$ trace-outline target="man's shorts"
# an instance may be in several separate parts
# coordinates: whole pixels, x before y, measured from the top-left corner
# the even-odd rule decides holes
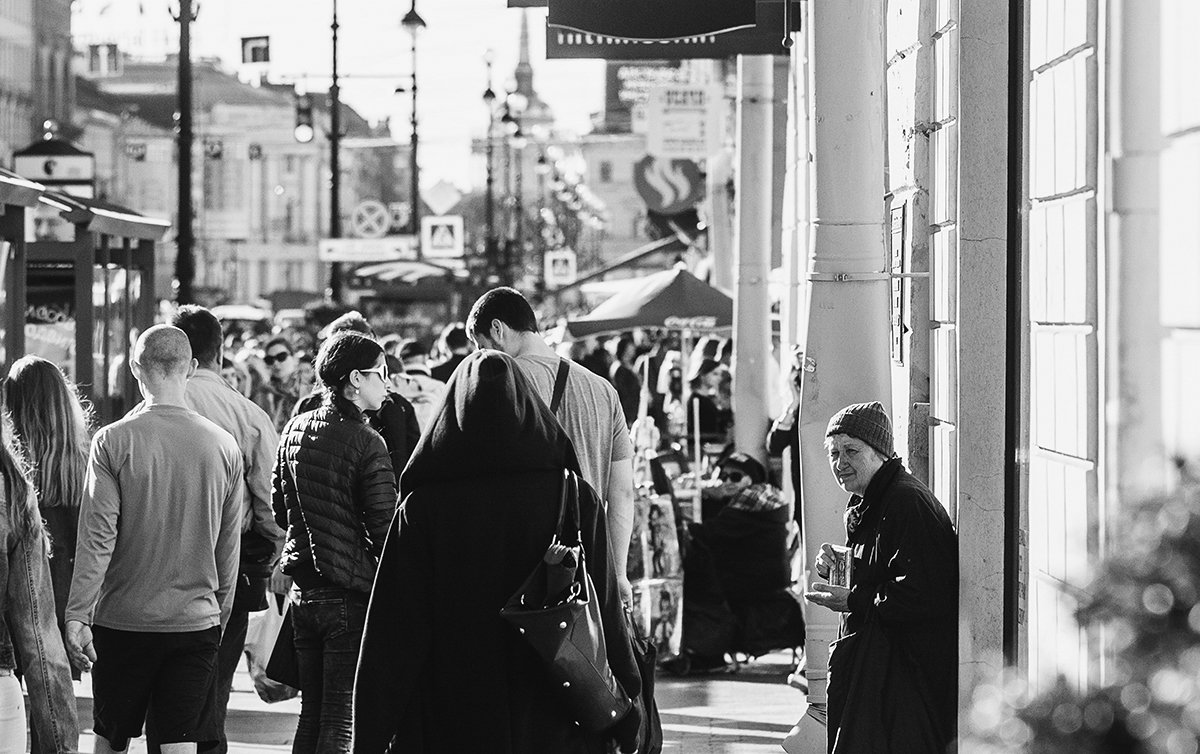
[[[205,704],[216,669],[220,631],[218,627],[198,631],[173,633],[134,632],[92,626],[93,640],[97,658],[92,669],[94,731],[121,750],[123,742],[141,735],[144,722],[154,743],[201,742],[207,716],[211,711]]]

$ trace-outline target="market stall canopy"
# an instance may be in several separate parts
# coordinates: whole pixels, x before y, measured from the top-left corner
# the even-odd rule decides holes
[[[567,332],[575,338],[618,332],[638,328],[652,328],[706,332],[732,327],[733,301],[728,295],[702,281],[681,267],[646,276],[639,283],[615,295],[584,317],[568,321]]]

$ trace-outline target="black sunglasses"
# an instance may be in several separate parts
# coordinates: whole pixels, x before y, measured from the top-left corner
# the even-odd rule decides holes
[[[739,471],[729,471],[727,472],[722,472],[719,477],[719,481],[736,483],[741,481],[746,475]]]
[[[266,354],[263,358],[264,363],[269,366],[277,362],[284,362],[293,355],[289,352],[280,352],[274,355]]]

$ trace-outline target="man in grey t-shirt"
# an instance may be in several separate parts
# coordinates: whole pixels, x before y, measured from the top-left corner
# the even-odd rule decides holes
[[[617,393],[609,381],[568,360],[569,371],[558,419],[575,446],[583,477],[607,503],[607,520],[612,553],[616,561],[623,599],[628,603],[631,598],[631,588],[626,577],[626,568],[633,518],[633,449]],[[551,399],[559,358],[538,332],[536,316],[527,300],[516,289],[501,287],[489,291],[476,301],[467,320],[468,334],[479,347],[498,350],[514,357],[547,404]]]

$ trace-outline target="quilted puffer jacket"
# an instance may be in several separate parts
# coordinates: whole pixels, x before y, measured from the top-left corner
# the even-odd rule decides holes
[[[288,533],[280,564],[284,574],[308,564],[326,580],[351,590],[370,593],[384,541],[397,505],[395,479],[384,439],[367,425],[364,415],[353,404],[340,397],[329,396],[320,408],[291,418],[282,433],[273,476],[273,505],[276,521]]]

